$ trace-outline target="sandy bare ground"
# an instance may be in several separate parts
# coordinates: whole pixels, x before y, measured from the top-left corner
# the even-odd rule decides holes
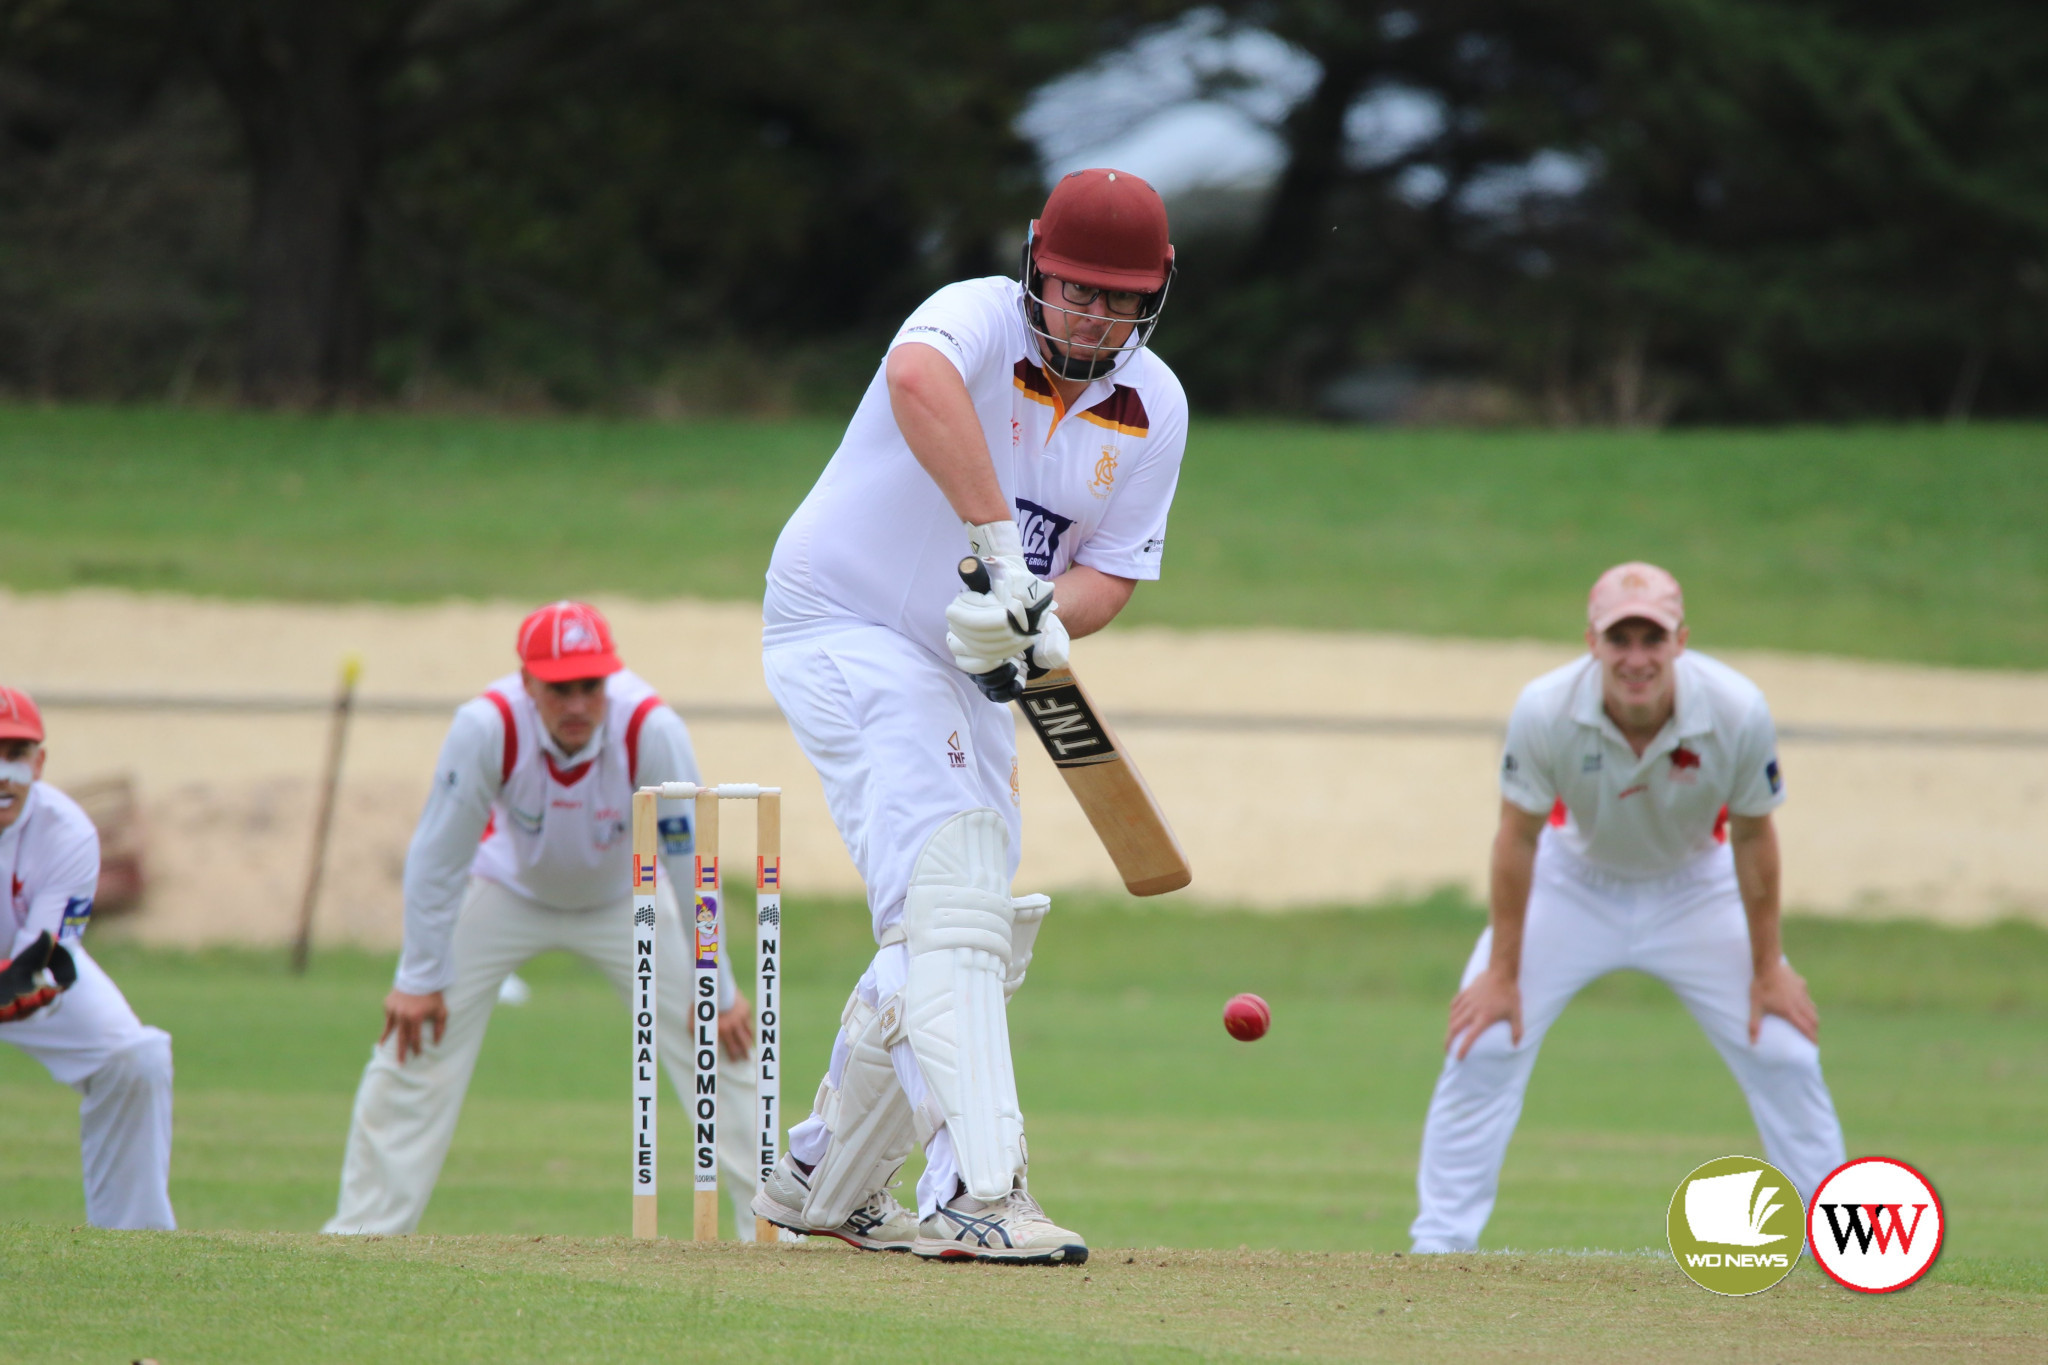
[[[1144,728],[1125,735],[1189,848],[1197,880],[1179,899],[1280,908],[1361,900],[1455,884],[1477,893],[1496,806],[1496,743],[1488,737],[1198,732]],[[364,697],[467,697],[510,668],[520,604],[306,606],[215,602],[95,591],[43,596],[0,595],[0,678],[48,691],[327,695],[345,653],[364,659]],[[2048,749],[1786,742],[1782,749],[1792,797],[1783,812],[1788,903],[1804,912],[1915,915],[1972,923],[2014,913],[2048,920]],[[288,935],[304,870],[326,720],[316,716],[117,712],[51,707],[51,780],[133,774],[149,821],[151,894],[127,932],[167,942],[275,941]],[[1106,710],[1270,716],[1457,718],[1498,723],[1526,679],[1576,653],[1573,643],[1496,643],[1247,631],[1191,634],[1130,630],[1083,643],[1075,661]],[[2048,674],[1997,674],[1729,651],[1723,656],[1764,685],[1782,725],[2048,730]],[[445,723],[440,717],[365,716],[356,721],[318,924],[323,939],[395,943],[403,853]],[[690,718],[693,706],[770,704],[758,668],[758,613],[744,604],[605,602],[626,658]],[[787,792],[786,864],[792,889],[853,893],[859,884],[824,811],[813,776],[779,721],[697,719],[691,721],[707,779],[781,784]],[[1020,888],[1114,887],[1114,873],[1055,773],[1025,736],[1022,777],[1028,825]],[[750,821],[729,821],[727,853],[750,855]]]

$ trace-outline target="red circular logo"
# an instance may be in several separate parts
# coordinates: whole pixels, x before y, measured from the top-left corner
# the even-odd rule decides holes
[[[1817,1262],[1839,1285],[1865,1293],[1887,1293],[1909,1286],[1923,1275],[1937,1257],[1946,1228],[1941,1203],[1931,1183],[1914,1167],[1889,1157],[1865,1157],[1849,1161],[1825,1177],[1808,1202],[1807,1237]]]

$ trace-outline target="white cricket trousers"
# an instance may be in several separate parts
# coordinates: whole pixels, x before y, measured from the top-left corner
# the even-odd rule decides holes
[[[631,982],[630,899],[591,912],[549,909],[496,883],[473,878],[452,939],[456,981],[444,992],[449,1021],[438,1045],[429,1026],[423,1032],[424,1051],[399,1064],[395,1036],[375,1046],[356,1095],[336,1214],[321,1230],[333,1234],[407,1234],[417,1229],[455,1132],[462,1104],[502,981],[527,960],[551,949],[575,953],[598,967],[627,1001]],[[694,964],[665,876],[658,903],[657,961],[660,974],[658,1040],[660,1053],[684,1110],[691,1104],[693,1033],[687,984]],[[753,1239],[752,1199],[757,1177],[755,1090],[751,1059],[731,1060],[721,1051],[718,1082],[720,1163],[741,1240]],[[628,1146],[627,1067],[620,1060],[619,1130],[622,1171]]]
[[[1765,1016],[1755,1045],[1748,1038],[1751,962],[1748,929],[1728,848],[1717,848],[1674,875],[1638,881],[1612,876],[1559,846],[1546,834],[1538,853],[1527,914],[1519,978],[1524,1026],[1522,1042],[1514,1046],[1505,1020],[1484,1031],[1463,1061],[1448,1053],[1426,1117],[1417,1184],[1420,1211],[1410,1230],[1415,1253],[1473,1251],[1495,1204],[1500,1171],[1543,1038],[1575,993],[1599,977],[1625,968],[1644,972],[1671,987],[1708,1035],[1744,1092],[1769,1160],[1797,1185],[1804,1199],[1845,1158],[1843,1138],[1815,1047],[1782,1017]],[[1489,963],[1491,930],[1481,933],[1460,985],[1469,985]]]
[[[965,810],[994,809],[1010,830],[1008,877],[1014,878],[1021,851],[1021,812],[1016,780],[1015,720],[1010,707],[990,702],[967,675],[892,628],[850,621],[844,629],[763,650],[768,686],[818,775],[836,827],[864,882],[876,938],[901,923],[910,878],[927,841],[939,826]],[[918,1188],[921,1217],[952,1198],[958,1169],[954,1148],[907,1040],[891,1046],[892,1067],[913,1108],[925,1110],[934,1132],[926,1146],[927,1168]],[[900,943],[881,948],[855,988],[870,1006],[903,992],[908,952]],[[790,1130],[790,1154],[810,1166],[822,1158],[832,1134],[815,1112]],[[850,1051],[842,1031],[835,1041],[829,1076],[836,1086]]]
[[[0,1040],[17,1046],[43,1064],[53,1077],[80,1093],[81,1149],[87,1222],[93,1227],[113,1229],[175,1229],[176,1223],[167,1190],[172,1145],[173,1077],[171,1038],[163,1029],[142,1025],[115,983],[75,940],[66,942],[79,973],[73,987],[27,1019],[0,1025]]]

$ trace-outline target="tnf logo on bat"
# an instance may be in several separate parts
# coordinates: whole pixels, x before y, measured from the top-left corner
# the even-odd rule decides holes
[[[636,890],[646,889],[651,890],[655,885],[656,871],[656,859],[645,855],[635,854],[633,858],[633,885]]]
[[[780,891],[780,882],[779,857],[771,859],[764,856],[757,856],[757,890],[766,891]]]

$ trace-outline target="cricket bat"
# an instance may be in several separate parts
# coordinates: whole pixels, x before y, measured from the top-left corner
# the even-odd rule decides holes
[[[1133,761],[1071,670],[1059,667],[1027,682],[1019,707],[1093,827],[1130,893],[1136,896],[1155,895],[1187,886],[1193,879],[1188,862],[1166,818]],[[973,591],[989,592],[990,581],[985,564],[972,556],[959,562],[961,580]]]

